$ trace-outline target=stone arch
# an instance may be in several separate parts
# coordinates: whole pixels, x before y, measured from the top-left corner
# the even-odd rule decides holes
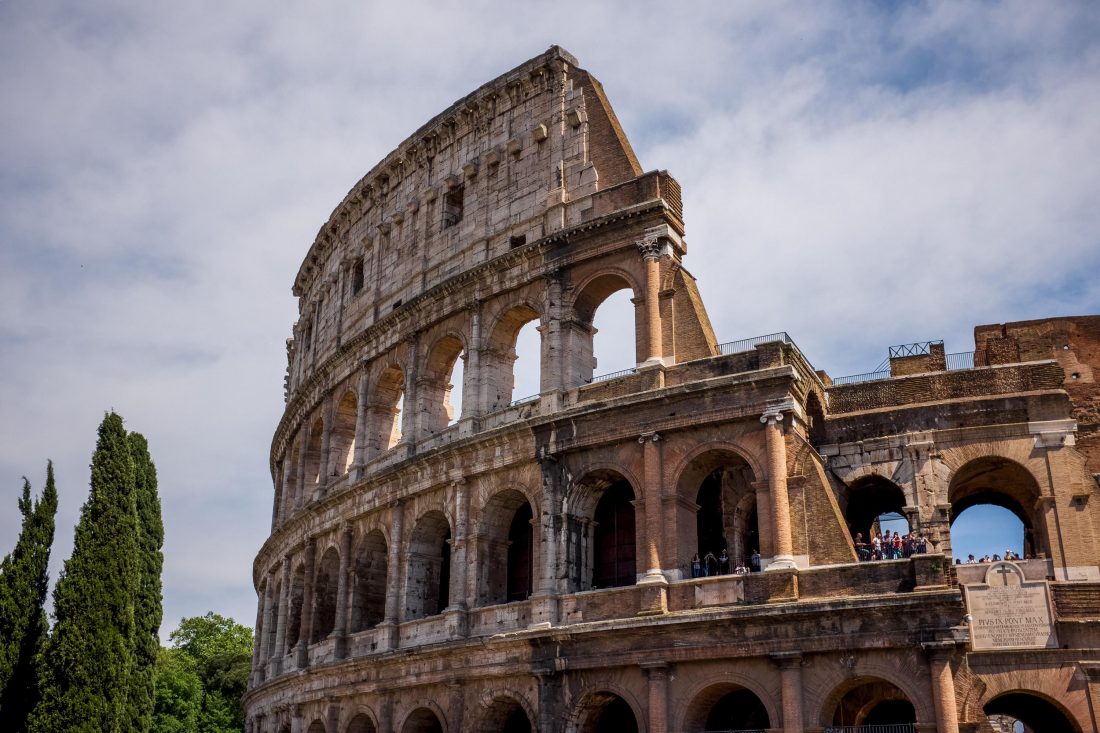
[[[567,513],[568,536],[567,558],[574,590],[630,585],[636,582],[638,549],[637,524],[635,505],[638,495],[625,470],[618,467],[591,469],[571,485],[574,500],[571,513]]]
[[[465,338],[456,332],[449,331],[433,342],[427,351],[423,369],[419,378],[417,391],[422,435],[429,436],[445,429],[454,417],[451,397],[454,387],[462,394],[463,385],[454,385],[450,383],[456,362],[465,358],[467,348]]]
[[[277,624],[282,596],[282,580],[275,580],[273,587],[273,593],[268,602],[270,610],[269,613],[269,621],[264,628],[264,642],[263,646],[268,652],[268,657],[262,661],[280,656],[283,651],[276,648],[277,628]]]
[[[301,498],[302,490],[299,467],[300,463],[302,436],[301,438],[301,427],[298,434],[292,444],[290,451],[289,475],[286,479],[287,489],[284,499],[284,519],[288,518],[301,504]]]
[[[1024,528],[1023,544],[1025,556],[1035,557],[1040,554],[1051,557],[1051,548],[1038,506],[1041,494],[1040,484],[1034,475],[1024,466],[1012,459],[999,455],[987,455],[971,459],[956,469],[951,476],[948,491],[948,500],[951,506],[950,518],[952,525],[961,513],[972,507],[985,504],[999,506],[1011,511],[1022,523]]]
[[[330,436],[330,448],[329,475],[333,477],[343,476],[349,472],[354,460],[354,452],[358,411],[358,396],[354,390],[346,390],[336,404],[333,413],[333,424]]]
[[[915,723],[932,722],[932,712],[925,709],[929,702],[907,682],[895,674],[883,675],[879,669],[873,674],[865,673],[846,679],[833,687],[824,700],[820,710],[820,726],[852,726],[897,723]]]
[[[310,500],[310,493],[319,483],[321,479],[321,463],[324,425],[323,418],[318,415],[310,422],[304,452],[304,479],[302,489],[302,496],[299,496],[298,505],[303,505]]]
[[[477,605],[482,606],[524,600],[533,592],[536,545],[534,528],[535,508],[525,492],[513,488],[500,491],[492,495],[481,510],[476,536],[478,565],[477,580]]]
[[[314,719],[307,730],[307,733],[327,733],[325,725],[323,721],[319,719]]]
[[[896,513],[904,515],[904,508],[907,500],[905,490],[894,482],[880,475],[871,473],[851,482],[844,493],[842,508],[849,532],[855,542],[858,534],[859,540],[866,544],[871,541],[872,529],[880,516],[887,513]]]
[[[641,733],[644,729],[644,707],[626,691],[614,685],[604,685],[583,695],[572,712],[567,730],[571,733],[604,733],[604,731],[614,731],[618,733]]]
[[[984,705],[983,712],[987,715],[1006,715],[1020,721],[1031,731],[1040,731],[1044,733],[1082,733],[1081,728],[1070,712],[1055,699],[1031,690],[1015,690],[999,694]]]
[[[368,711],[359,710],[349,721],[343,733],[377,733],[377,726],[374,718]]]
[[[378,370],[376,378],[372,382],[373,386],[367,406],[368,418],[366,449],[368,456],[374,457],[396,445],[402,438],[402,429],[401,418],[406,387],[405,371],[395,360]]]
[[[445,720],[437,705],[433,703],[422,701],[419,706],[414,708],[406,717],[400,729],[402,733],[442,733],[445,729]]]
[[[431,510],[419,517],[414,524],[408,543],[404,620],[410,620],[435,615],[442,612],[450,603],[451,554],[451,526],[446,516],[440,510]]]
[[[515,384],[514,366],[517,358],[516,345],[520,330],[530,322],[541,318],[541,310],[525,300],[519,300],[498,315],[487,332],[488,338],[481,354],[481,377],[484,396],[483,403],[490,412],[508,407],[515,397],[513,393]]]
[[[288,598],[288,604],[286,622],[285,648],[282,653],[289,653],[298,642],[301,632],[301,626],[305,581],[305,566],[300,561],[291,574]]]
[[[670,712],[680,718],[680,726],[674,729],[689,733],[710,729],[699,726],[705,725],[710,710],[708,706],[719,700],[728,692],[743,690],[750,692],[761,704],[769,721],[778,728],[781,708],[777,706],[774,693],[765,688],[758,677],[727,668],[716,674],[708,674],[706,678],[691,686],[682,697],[678,712],[670,707]],[[764,725],[747,727],[770,727]]]
[[[693,696],[686,712],[682,728],[687,733],[700,733],[704,731],[754,729],[767,729],[772,727],[773,718],[761,696],[748,687],[726,682],[719,682],[708,686]]]
[[[648,356],[641,354],[637,345],[645,343],[644,335],[638,330],[644,327],[644,305],[641,301],[644,291],[629,273],[617,268],[604,268],[585,279],[576,290],[571,306],[571,318],[562,324],[564,345],[568,360],[564,366],[567,387],[591,382],[596,365],[594,346],[596,330],[593,324],[597,309],[612,295],[623,290],[631,291],[635,305],[634,321],[635,363],[642,361]]]
[[[311,643],[316,643],[325,639],[334,631],[337,611],[338,597],[340,557],[337,548],[330,547],[325,550],[317,564],[314,585],[314,611],[312,616]]]
[[[522,696],[511,690],[489,692],[482,701],[482,713],[475,729],[476,733],[530,733],[537,729],[535,712]]]
[[[810,389],[807,395],[804,412],[809,442],[816,447],[827,441],[827,435],[824,402],[823,398],[816,389]]]
[[[373,627],[384,620],[388,573],[388,544],[384,534],[380,529],[373,529],[364,535],[353,552],[351,565],[352,591],[349,628],[352,633],[362,631]]]
[[[676,479],[677,493],[683,500],[677,504],[678,545],[676,558],[669,558],[668,563],[675,562],[677,567],[690,573],[690,561],[696,553],[704,560],[708,551],[717,558],[724,549],[728,554],[731,568],[740,565],[750,566],[752,553],[761,549],[761,536],[755,486],[759,476],[741,451],[733,447],[710,444],[695,450],[679,465]]]

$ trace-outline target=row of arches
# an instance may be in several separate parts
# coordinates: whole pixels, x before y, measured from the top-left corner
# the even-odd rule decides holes
[[[543,342],[543,316],[533,304],[525,301],[503,312],[486,331],[488,335],[479,345],[476,334],[445,330],[421,354],[406,345],[375,362],[357,384],[346,384],[297,429],[276,472],[276,524],[309,501],[316,489],[351,472],[355,466],[369,461],[402,443],[427,439],[455,424],[460,418],[493,412],[543,391],[542,367],[547,346]],[[637,362],[634,285],[622,274],[603,274],[587,283],[576,298],[573,317],[569,321],[569,375],[561,386],[575,386],[591,380],[597,362],[608,370],[632,368]]]
[[[918,710],[903,690],[895,684],[882,678],[859,676],[839,684],[827,697],[818,724],[827,728],[841,728],[847,731],[917,731]],[[776,704],[767,705],[756,691],[736,684],[721,682],[701,690],[688,705],[678,730],[688,733],[762,731],[779,727]],[[984,705],[983,712],[989,717],[1011,725],[1013,731],[1043,731],[1051,733],[1081,733],[1078,724],[1057,702],[1035,692],[1021,690],[998,695]],[[645,711],[637,701],[630,702],[627,694],[610,689],[597,689],[583,696],[570,716],[567,729],[573,733],[636,733],[644,729]],[[479,733],[531,733],[539,728],[530,708],[515,697],[501,695],[492,699],[469,730]],[[443,733],[447,729],[443,712],[433,707],[415,707],[393,729],[402,733]],[[376,733],[379,729],[370,713],[359,712],[342,727],[334,726],[332,730],[320,719],[313,719],[306,733]]]
[[[828,695],[816,719],[816,725],[850,731],[868,730],[915,731],[918,721],[917,707],[899,686],[885,679],[871,676],[858,676],[838,684]],[[762,731],[779,727],[779,706],[773,700],[766,704],[764,693],[734,683],[718,682],[699,691],[685,708],[682,720],[669,728],[690,733],[725,731]],[[567,730],[576,733],[635,733],[646,728],[646,709],[624,690],[596,689],[582,696],[574,710],[569,712]],[[1012,730],[1048,731],[1052,733],[1079,733],[1080,729],[1070,714],[1056,702],[1037,692],[1018,690],[996,696],[984,706],[983,712],[988,716],[1017,724]],[[538,729],[537,717],[526,703],[510,695],[498,695],[489,702],[466,729],[478,733],[530,733]],[[442,733],[447,729],[445,714],[433,705],[411,709],[392,729],[401,733]],[[326,727],[324,720],[314,718],[306,733],[376,733],[379,729],[371,713],[358,712],[343,726]]]

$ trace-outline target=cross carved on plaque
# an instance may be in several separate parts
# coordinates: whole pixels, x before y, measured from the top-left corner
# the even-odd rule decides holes
[[[998,566],[995,571],[1001,579],[1001,583],[1004,587],[1010,585],[1008,577],[1009,574],[1014,574],[1014,570],[1006,565]]]

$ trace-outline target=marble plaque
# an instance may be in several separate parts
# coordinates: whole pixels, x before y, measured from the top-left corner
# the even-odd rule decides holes
[[[1044,581],[1026,581],[1022,569],[1012,562],[1002,561],[990,564],[983,582],[963,585],[969,617],[970,643],[972,651],[1041,648],[1057,648],[1048,583]]]

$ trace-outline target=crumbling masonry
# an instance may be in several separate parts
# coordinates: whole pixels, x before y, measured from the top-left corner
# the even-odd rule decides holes
[[[288,345],[286,408],[272,441],[273,529],[254,562],[258,606],[252,679],[244,703],[249,733],[672,731],[992,731],[988,716],[1008,715],[1040,731],[1095,731],[1100,701],[1100,435],[1100,316],[978,327],[975,353],[958,369],[938,342],[897,349],[888,371],[835,381],[815,369],[786,333],[719,344],[689,271],[679,184],[666,171],[643,172],[598,81],[556,46],[462,99],[418,130],[356,184],[322,227],[293,281],[301,312]],[[951,526],[958,513],[979,502],[1008,507],[1024,523],[1029,560],[992,567],[951,565]],[[626,289],[634,296],[636,369],[594,379],[593,314],[610,294]],[[928,553],[894,561],[859,562],[852,537],[884,511],[899,511],[928,541]],[[541,335],[541,390],[536,396],[513,395],[516,334],[533,319]],[[691,556],[719,544],[739,566],[759,549],[761,572],[692,578]],[[1020,619],[1037,639],[999,634],[990,588],[1001,598],[1046,598]],[[461,390],[461,415],[453,415],[452,391]],[[464,379],[449,381],[460,358]]]

